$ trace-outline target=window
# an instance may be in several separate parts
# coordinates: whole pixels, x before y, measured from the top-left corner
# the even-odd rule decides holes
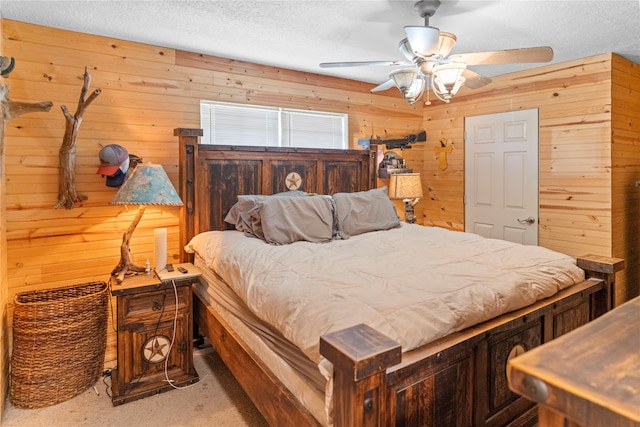
[[[239,145],[344,149],[348,148],[348,114],[343,114],[260,106],[209,101],[200,101],[201,125],[203,132],[202,143],[222,145]]]

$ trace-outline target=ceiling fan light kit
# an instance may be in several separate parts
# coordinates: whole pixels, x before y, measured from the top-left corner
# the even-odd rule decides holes
[[[393,82],[402,94],[405,99],[412,105],[420,99],[425,89],[425,80],[414,68],[403,68],[391,72],[389,76]]]
[[[389,80],[373,88],[371,92],[388,90],[395,85],[405,99],[411,104],[417,102],[426,91],[426,105],[430,105],[429,92],[433,91],[436,97],[444,102],[449,103],[463,85],[471,89],[477,89],[490,83],[491,79],[466,68],[471,65],[548,62],[553,59],[553,50],[549,47],[538,47],[482,52],[455,54],[449,57],[458,39],[453,33],[442,32],[437,28],[429,26],[429,18],[433,16],[441,4],[439,0],[421,0],[413,5],[425,22],[425,26],[405,26],[404,30],[407,37],[399,42],[399,50],[407,61],[370,61],[321,63],[320,67],[324,68],[358,66],[400,66],[404,67],[389,73]]]
[[[422,76],[418,75],[414,80],[406,94],[404,94],[404,98],[412,105],[419,101],[423,94],[426,86],[425,80]]]
[[[389,73],[389,76],[404,98],[412,105],[419,101],[423,94],[426,84],[424,77],[413,68],[402,68]]]
[[[407,37],[408,44],[411,48],[412,56],[417,55],[424,58],[432,56],[438,52],[440,47],[440,32],[438,28],[426,26],[405,26],[404,30]]]
[[[454,34],[445,32],[439,32],[439,44],[436,55],[443,58],[449,55],[456,43],[457,38]]]
[[[399,42],[399,50],[408,61],[412,61],[413,63],[414,54],[412,53],[412,49],[406,37]]]
[[[444,102],[449,103],[451,99],[458,91],[465,82],[465,79],[462,74],[466,68],[466,64],[462,63],[450,63],[448,64],[440,65],[433,68],[432,72],[433,86],[433,90],[437,97]]]
[[[406,68],[395,70],[390,73],[389,76],[393,81],[397,88],[404,94],[408,91],[418,73],[414,69]]]

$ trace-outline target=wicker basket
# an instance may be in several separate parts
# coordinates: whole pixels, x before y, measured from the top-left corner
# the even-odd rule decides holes
[[[11,364],[10,394],[13,405],[19,408],[38,408],[53,405],[69,399],[81,393],[98,380],[103,369],[105,350],[106,346],[108,290],[106,282],[94,282],[85,284],[55,289],[20,293],[16,295],[13,317],[13,350]]]

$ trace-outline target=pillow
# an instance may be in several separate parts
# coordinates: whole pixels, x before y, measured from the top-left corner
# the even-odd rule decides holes
[[[387,187],[382,187],[365,191],[350,193],[337,193],[333,195],[335,205],[337,229],[335,238],[346,239],[352,236],[372,231],[391,229],[400,226],[400,221],[396,212],[395,207],[388,196]]]
[[[330,241],[333,236],[334,210],[332,198],[328,196],[315,195],[304,197],[274,197],[262,199],[256,202],[264,238],[266,242],[279,245],[292,243],[296,241],[306,241],[318,243]]]
[[[257,230],[258,234],[262,235],[259,222],[259,217],[254,219],[251,218],[251,211],[254,209],[256,201],[269,197],[298,197],[307,196],[306,192],[299,190],[294,190],[275,194],[273,195],[238,195],[238,202],[234,204],[225,217],[224,221],[235,226],[237,230],[242,231],[249,235],[255,235],[254,226]],[[254,225],[254,220],[257,223]]]

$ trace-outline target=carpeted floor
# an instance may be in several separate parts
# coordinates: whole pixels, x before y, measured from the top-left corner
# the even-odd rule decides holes
[[[173,390],[153,396],[114,407],[107,392],[107,386],[101,379],[96,385],[99,395],[91,388],[72,399],[47,408],[26,410],[13,407],[8,398],[0,425],[4,427],[56,427],[79,426],[85,427],[104,426],[132,427],[143,426],[179,426],[236,427],[241,426],[266,427],[267,424],[212,348],[208,346],[194,351],[194,364],[201,380],[187,389]],[[105,382],[110,385],[109,378]]]

